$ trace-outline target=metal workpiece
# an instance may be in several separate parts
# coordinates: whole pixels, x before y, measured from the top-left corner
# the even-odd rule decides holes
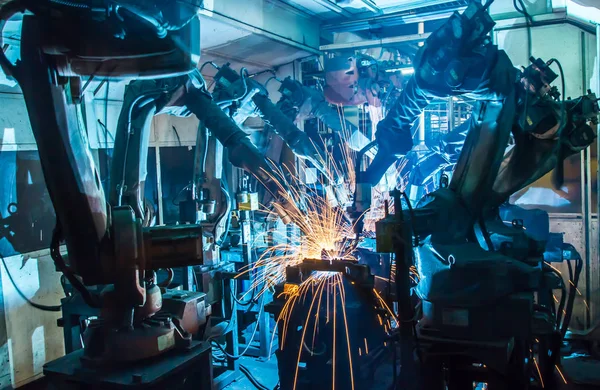
[[[273,302],[266,306],[266,310],[278,317],[289,301],[297,298],[298,302],[287,316],[285,321],[278,321],[278,340],[280,348],[276,352],[281,389],[311,389],[318,388],[367,389],[372,387],[372,379],[377,367],[384,363],[391,355],[390,346],[392,345],[381,321],[387,322],[385,311],[379,308],[379,303],[373,291],[372,276],[367,266],[334,260],[330,261],[314,260],[305,260],[302,264],[287,268],[290,281],[276,286]],[[320,288],[307,288],[305,293],[299,297],[295,295],[300,288],[301,282],[310,283],[309,277],[320,273],[329,275],[332,279],[331,285]],[[337,280],[334,274],[343,275]],[[307,304],[300,304],[304,300]],[[302,368],[297,369],[299,363]]]

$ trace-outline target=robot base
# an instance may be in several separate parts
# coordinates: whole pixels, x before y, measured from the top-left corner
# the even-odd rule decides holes
[[[77,390],[81,389],[104,390],[110,390],[117,389],[121,390],[132,389],[157,390],[212,390],[212,360],[210,343],[193,342],[191,346],[184,350],[177,349],[154,358],[130,364],[122,364],[118,366],[98,368],[89,368],[82,365],[83,350],[79,350],[44,365],[44,374],[47,378],[51,389]]]

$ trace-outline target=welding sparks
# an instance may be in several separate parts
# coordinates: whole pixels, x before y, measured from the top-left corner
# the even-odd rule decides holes
[[[542,375],[538,364],[534,356],[533,360],[537,370],[540,381],[541,387],[544,388],[546,388],[545,387]]]
[[[269,178],[279,186],[277,203],[266,211],[271,220],[276,220],[284,211],[292,222],[284,232],[275,225],[256,236],[254,246],[258,246],[262,242],[273,242],[256,260],[239,274],[237,278],[249,273],[251,285],[245,295],[251,294],[254,300],[283,283],[283,290],[276,296],[285,301],[276,319],[279,329],[279,350],[294,348],[292,359],[297,359],[294,375],[293,390],[298,386],[301,364],[306,353],[316,356],[326,352],[316,351],[315,346],[322,339],[329,339],[333,344],[333,348],[327,348],[332,364],[332,389],[349,378],[341,375],[337,370],[347,373],[349,368],[350,387],[354,389],[353,355],[357,350],[358,345],[353,345],[348,323],[345,286],[354,288],[354,280],[345,285],[345,276],[339,272],[317,271],[302,276],[297,280],[287,280],[287,269],[305,264],[307,260],[318,260],[331,263],[338,261],[358,263],[355,251],[361,238],[356,234],[354,225],[348,218],[344,209],[344,200],[338,197],[338,191],[334,191],[338,202],[334,202],[300,182],[299,175],[284,166]],[[341,186],[350,194],[356,181],[355,171],[356,152],[348,147],[350,132],[341,113],[340,118],[343,125],[341,151],[341,161],[328,153],[321,163],[328,171],[323,176],[328,182],[321,182],[321,188]],[[394,312],[377,291],[373,289],[373,304],[378,312],[378,325],[388,333],[397,327],[399,322]],[[359,355],[369,355],[368,339],[364,337],[364,348],[359,348]],[[337,177],[345,177],[345,183],[329,181]],[[348,358],[336,356],[342,351]],[[272,351],[275,335],[274,331],[271,342]],[[337,367],[342,362],[349,367]]]
[[[566,383],[567,385],[567,381],[565,377],[560,369],[558,365],[555,365],[555,367],[562,379],[565,385]]]
[[[285,210],[296,228],[282,232],[275,227],[257,236],[256,243],[264,241],[266,236],[275,238],[276,244],[267,248],[254,263],[244,270],[238,277],[247,273],[251,275],[251,288],[245,294],[254,294],[255,299],[283,283],[283,291],[277,296],[283,298],[285,302],[276,319],[280,329],[280,350],[296,347],[296,342],[290,344],[292,336],[300,339],[293,388],[297,388],[303,355],[306,351],[312,356],[320,354],[314,350],[316,341],[322,332],[332,332],[332,388],[336,387],[336,380],[340,381],[337,352],[340,347],[346,349],[347,359],[339,359],[347,362],[350,373],[350,383],[354,389],[354,379],[352,351],[356,351],[356,346],[351,345],[346,307],[346,292],[344,286],[344,277],[341,273],[320,271],[305,275],[296,284],[286,281],[286,269],[291,266],[299,266],[306,260],[321,260],[325,262],[345,261],[358,262],[355,251],[359,238],[356,234],[353,225],[346,216],[343,208],[334,206],[324,197],[303,192],[302,187],[295,175],[290,175],[292,182],[289,187],[281,185],[280,196],[286,200],[290,207]],[[376,308],[382,312],[381,316],[393,316],[393,324],[398,324],[394,313],[380,295],[374,290],[374,300]],[[392,322],[381,317],[379,323],[387,329],[392,329]],[[283,172],[280,177],[274,178],[277,183],[285,183]],[[369,353],[367,339],[361,353]],[[300,324],[293,313],[302,313]],[[271,344],[272,350],[275,336],[274,332]],[[344,333],[345,337],[340,340],[339,336]],[[269,212],[272,216],[276,212]]]

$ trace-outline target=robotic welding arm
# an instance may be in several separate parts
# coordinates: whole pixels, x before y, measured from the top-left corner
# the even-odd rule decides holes
[[[356,126],[347,121],[342,119],[337,111],[333,109],[326,99],[323,93],[314,88],[312,88],[302,85],[299,81],[295,80],[288,76],[281,83],[279,91],[282,95],[276,106],[292,120],[303,120],[311,118],[318,119],[335,133],[341,133],[352,134],[354,130],[357,130]]]
[[[483,6],[476,2],[471,2],[467,10],[462,14],[455,13],[446,23],[428,38],[418,54],[414,64],[415,74],[409,81],[387,116],[378,126],[376,137],[379,152],[362,179],[373,185],[377,184],[389,166],[395,162],[399,156],[405,155],[412,147],[412,139],[411,128],[422,112],[432,99],[465,94],[475,91],[493,91],[489,84],[501,85],[493,79],[493,74],[504,74],[498,71],[493,71],[502,56],[496,47],[488,44],[486,36],[495,24],[486,12],[490,2]],[[495,92],[490,92],[490,98],[494,98]]]
[[[226,64],[220,68],[215,78],[217,84],[213,93],[219,104],[227,104],[233,112],[233,116],[239,125],[249,116],[244,115],[236,116],[235,112],[243,106],[241,102],[249,99],[256,109],[243,111],[248,113],[257,112],[268,123],[273,126],[277,134],[281,137],[294,153],[298,157],[309,161],[331,181],[323,156],[309,137],[303,132],[297,128],[292,119],[287,116],[274,104],[270,101],[267,92],[261,85],[250,79],[245,75],[244,70],[239,74],[232,70],[230,66]],[[243,98],[250,97],[250,99]]]
[[[277,181],[275,172],[248,137],[220,108],[205,89],[204,80],[200,77],[199,72],[195,71],[188,76],[153,80],[133,80],[127,87],[123,106],[119,119],[115,145],[114,159],[111,175],[111,204],[118,206],[125,204],[131,206],[138,218],[143,218],[143,185],[146,175],[146,164],[151,120],[154,115],[163,113],[183,117],[195,114],[229,152],[229,158],[232,164],[253,174],[282,205],[280,215],[284,221],[289,221],[285,211],[290,207],[282,197],[285,187]]]

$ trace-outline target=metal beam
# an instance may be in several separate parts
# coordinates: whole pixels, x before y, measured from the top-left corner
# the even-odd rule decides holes
[[[352,17],[352,14],[348,11],[346,10],[342,7],[328,0],[313,0],[313,2],[345,17],[348,18]]]
[[[380,39],[359,41],[347,43],[324,45],[320,46],[320,50],[325,52],[330,51],[355,50],[392,45],[403,43],[418,42],[426,40],[429,37],[430,33],[424,33],[422,34],[417,34],[395,37]]]
[[[325,25],[321,28],[325,31],[334,32],[352,32],[369,30],[387,27],[392,27],[400,25],[443,19],[450,17],[454,11],[463,11],[466,7],[462,6],[455,9],[433,11],[426,13],[421,13],[413,11],[402,12],[373,17],[351,21]]]
[[[383,11],[371,0],[360,0],[364,5],[370,11],[376,14],[381,14]]]

